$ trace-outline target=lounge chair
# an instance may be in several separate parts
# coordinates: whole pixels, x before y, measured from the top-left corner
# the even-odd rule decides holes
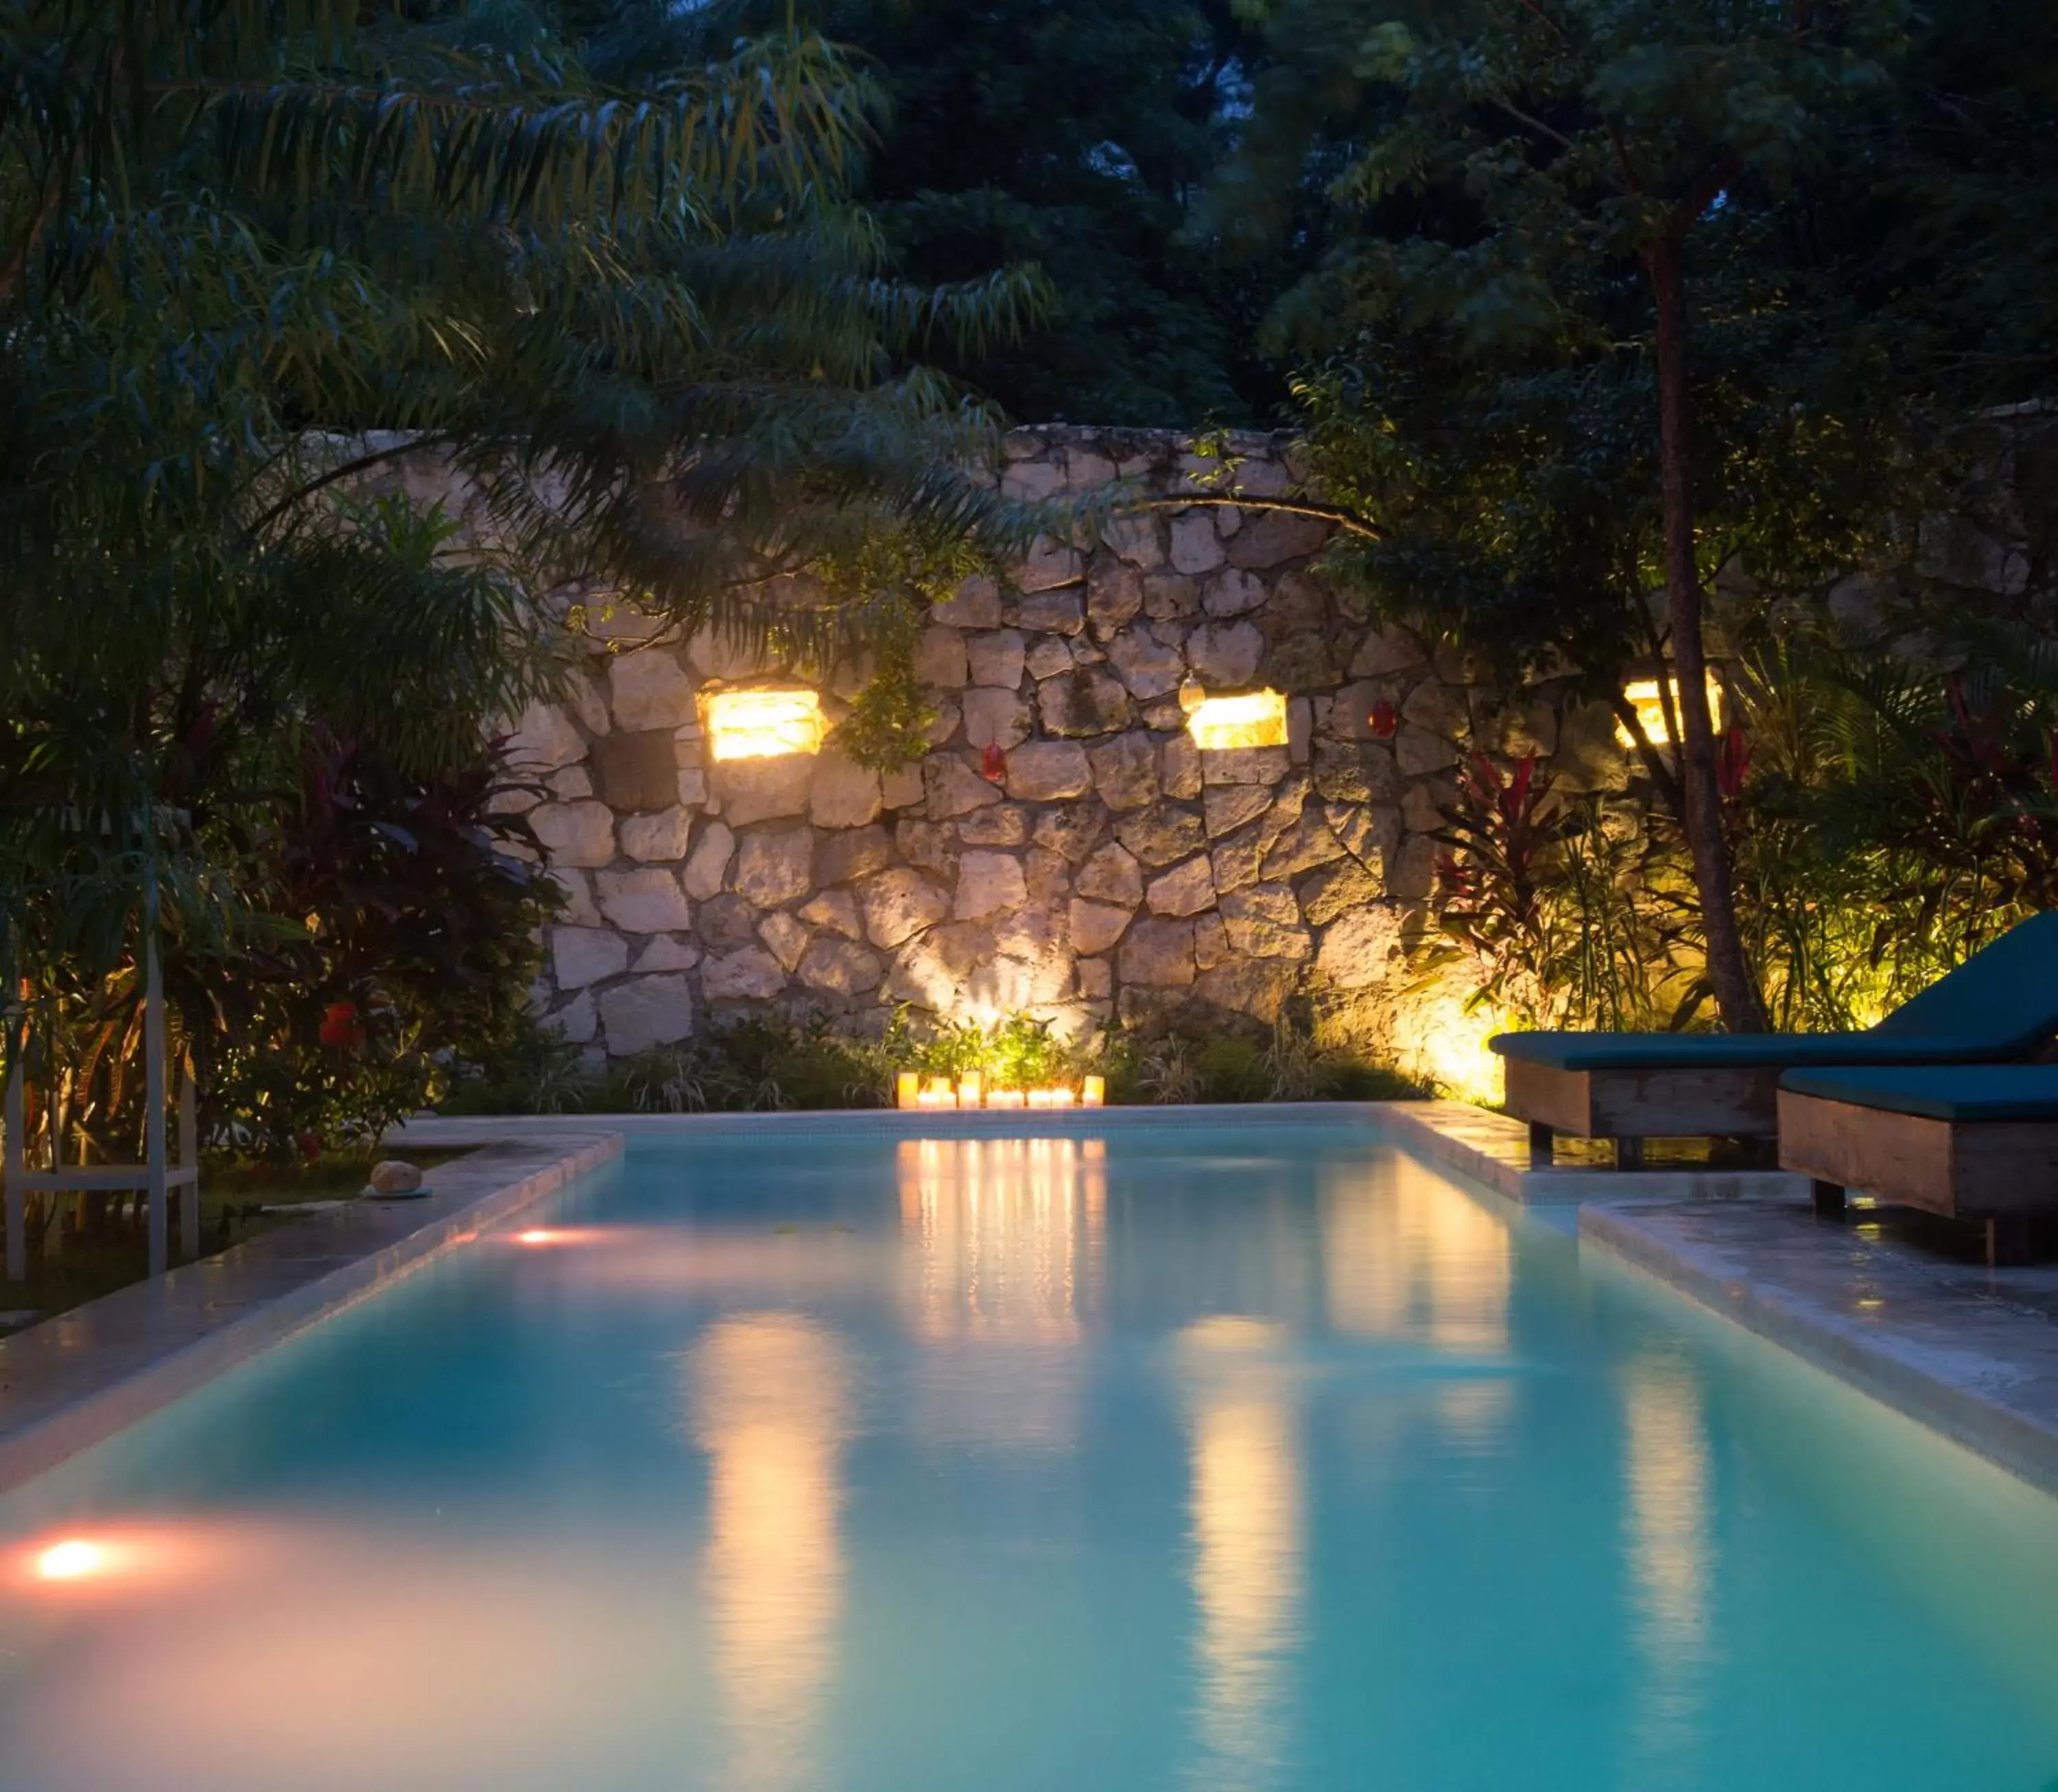
[[[1866,1032],[1817,1035],[1722,1035],[1520,1032],[1498,1035],[1489,1044],[1506,1062],[1508,1111],[1529,1123],[1533,1156],[1547,1163],[1555,1133],[1615,1140],[1619,1166],[1639,1166],[1646,1138],[1718,1136],[1771,1139],[1779,1132],[1778,1089],[1782,1072],[1817,1067],[1891,1067],[2009,1062],[2032,1057],[2058,1032],[2058,910],[2025,920]]]
[[[2020,1260],[2026,1251],[2028,1219],[2036,1214],[2058,1214],[2058,1064],[1984,1064],[1917,1067],[1840,1067],[1790,1071],[1780,1081],[1778,1099],[1781,1166],[1812,1178],[1817,1213],[1827,1216],[1842,1213],[1846,1188],[1858,1188],[1888,1202],[1984,1224],[1989,1264]]]

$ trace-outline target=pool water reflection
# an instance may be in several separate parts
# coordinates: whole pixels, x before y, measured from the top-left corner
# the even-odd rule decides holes
[[[259,1362],[0,1507],[0,1784],[12,1792],[1170,1792],[1577,1788],[1584,1792],[2044,1788],[2058,1774],[2058,1508],[1763,1348],[1582,1262],[1563,1231],[1511,1218],[1364,1131],[1311,1124],[978,1140],[757,1136],[639,1145],[626,1166]]]

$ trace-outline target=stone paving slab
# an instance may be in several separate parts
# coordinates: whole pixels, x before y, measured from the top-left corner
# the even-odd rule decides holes
[[[621,1153],[620,1134],[593,1126],[561,1127],[546,1137],[514,1140],[499,1122],[473,1123],[468,1142],[484,1147],[431,1172],[432,1194],[417,1202],[355,1203],[291,1222],[157,1280],[134,1285],[0,1341],[0,1493],[21,1484],[213,1379],[248,1358],[370,1294]]]
[[[1605,1252],[1798,1355],[2046,1491],[2058,1493],[2058,1265],[1993,1270],[1934,1255],[1881,1235],[1877,1226],[1824,1224],[1803,1204],[1742,1202],[1586,1206],[1580,1216],[1581,1246]]]

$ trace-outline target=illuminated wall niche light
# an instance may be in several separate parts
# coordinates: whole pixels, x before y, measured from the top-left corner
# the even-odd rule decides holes
[[[741,689],[721,692],[706,699],[706,729],[712,759],[721,761],[816,753],[821,746],[827,727],[816,693],[806,689]]]
[[[1672,745],[1659,681],[1655,678],[1627,682],[1623,688],[1623,696],[1635,710],[1645,733],[1652,745],[1662,747]],[[1723,688],[1712,673],[1706,677],[1707,701],[1714,730],[1719,734],[1726,723]],[[1627,728],[1618,721],[1616,732],[1619,744],[1631,748],[1635,743]],[[1668,676],[1664,682],[1673,688],[1676,701],[1678,689],[1676,679]]]
[[[1203,697],[1190,710],[1189,729],[1197,747],[1204,751],[1286,745],[1288,740],[1285,696],[1281,692],[1266,689],[1232,695]]]

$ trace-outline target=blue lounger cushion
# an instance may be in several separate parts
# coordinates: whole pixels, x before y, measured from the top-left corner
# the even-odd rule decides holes
[[[1868,1031],[1847,1034],[1782,1035],[1520,1032],[1500,1035],[1488,1043],[1505,1058],[1567,1071],[1961,1063],[2008,1060],[2028,1055],[2058,1033],[2058,910],[2022,921]]]
[[[1781,1090],[1877,1111],[1957,1122],[2058,1122],[2058,1065],[1948,1065],[1927,1069],[1845,1067],[1792,1071],[1781,1079]]]

